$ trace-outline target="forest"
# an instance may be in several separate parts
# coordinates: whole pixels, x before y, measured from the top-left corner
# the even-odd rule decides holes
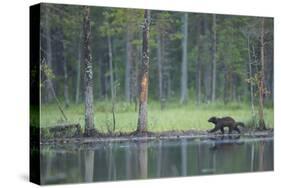
[[[40,87],[41,93],[41,126],[46,127],[61,125],[78,124],[82,126],[84,134],[91,135],[94,129],[104,133],[125,132],[143,132],[150,131],[155,132],[197,130],[206,130],[212,128],[207,121],[212,116],[230,116],[245,123],[248,128],[264,130],[268,128],[273,128],[273,100],[274,96],[273,77],[273,18],[265,17],[243,16],[152,10],[101,7],[75,6],[56,4],[42,4],[40,14],[40,53],[41,75]]]

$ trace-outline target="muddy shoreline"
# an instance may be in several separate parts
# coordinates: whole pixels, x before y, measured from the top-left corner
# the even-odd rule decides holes
[[[141,133],[135,132],[125,133],[121,132],[109,133],[100,133],[94,130],[92,131],[91,135],[76,135],[72,137],[60,137],[50,138],[46,139],[41,136],[40,145],[63,144],[82,144],[93,143],[110,142],[133,141],[147,141],[151,140],[170,139],[178,139],[182,138],[193,139],[204,139],[202,138],[211,139],[217,139],[225,137],[231,137],[236,138],[241,136],[254,137],[263,137],[274,136],[274,129],[269,129],[261,131],[257,130],[250,130],[244,131],[240,134],[236,133],[230,134],[224,133],[226,134],[216,133],[208,133],[205,131],[194,130],[182,131],[177,131],[155,132],[145,132]]]

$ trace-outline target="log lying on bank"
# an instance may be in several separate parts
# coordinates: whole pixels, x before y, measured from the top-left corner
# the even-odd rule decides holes
[[[82,128],[80,124],[78,123],[76,124],[64,124],[56,125],[51,127],[41,128],[40,130],[41,138],[43,139],[60,138],[74,137],[78,137],[82,136]]]
[[[71,129],[74,129],[81,130],[81,125],[79,124],[69,124],[65,125],[57,125],[53,127],[51,127],[48,129],[52,132],[63,131]]]

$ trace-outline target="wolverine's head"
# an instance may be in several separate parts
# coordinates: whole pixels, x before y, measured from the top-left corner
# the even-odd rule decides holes
[[[217,118],[216,117],[213,117],[209,118],[208,122],[210,122],[216,124],[217,122]]]

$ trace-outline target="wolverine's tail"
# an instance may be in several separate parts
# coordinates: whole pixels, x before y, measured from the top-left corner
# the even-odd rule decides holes
[[[235,125],[238,126],[245,127],[245,124],[241,122],[236,122]]]

